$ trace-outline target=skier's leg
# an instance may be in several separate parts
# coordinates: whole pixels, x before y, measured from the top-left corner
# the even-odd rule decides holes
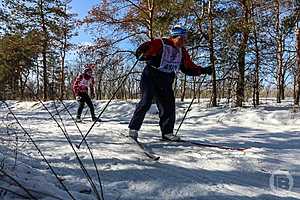
[[[153,86],[150,76],[149,78],[149,74],[148,70],[145,69],[143,72],[140,83],[141,97],[141,99],[137,105],[135,111],[131,120],[129,124],[129,129],[138,131],[140,129],[144,119],[146,113],[149,109],[151,107],[153,96]]]
[[[81,119],[81,115],[84,107],[85,102],[84,97],[81,97],[79,101],[77,102],[79,102],[79,106],[77,111],[77,115],[76,119],[79,120]]]
[[[173,135],[173,132],[175,120],[175,100],[174,93],[171,87],[167,87],[169,88],[164,88],[163,90],[159,90],[158,94],[157,95],[157,106],[159,110],[159,115],[160,119],[159,123],[161,130],[162,136],[164,139],[165,135]]]
[[[93,103],[91,99],[88,95],[87,93],[85,96],[85,101],[87,104],[90,110],[91,116],[93,121],[96,120],[95,112],[94,109],[95,111]]]

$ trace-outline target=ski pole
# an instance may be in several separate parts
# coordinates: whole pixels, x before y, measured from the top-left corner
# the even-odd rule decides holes
[[[78,145],[75,146],[79,149],[82,143],[86,138],[96,123],[100,118],[101,116],[104,112],[108,106],[119,90],[127,79],[129,75],[130,75],[132,71],[135,67],[140,59],[143,55],[144,54],[141,54],[129,71],[123,79],[118,87],[109,100],[106,104],[102,111],[100,113],[97,118],[87,132],[84,136],[81,141]]]
[[[177,135],[179,130],[181,127],[181,126],[187,115],[187,114],[189,111],[196,97],[196,95],[195,88],[193,94],[194,92],[193,97],[193,98],[186,111],[185,112],[184,116],[179,125],[179,126],[176,131],[175,136]],[[202,80],[199,87],[201,87],[201,86],[205,79],[206,75],[206,73]]]

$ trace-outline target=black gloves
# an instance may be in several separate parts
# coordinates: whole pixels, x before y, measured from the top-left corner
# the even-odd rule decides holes
[[[210,66],[208,67],[206,67],[202,68],[202,73],[205,74],[212,75],[212,67]]]

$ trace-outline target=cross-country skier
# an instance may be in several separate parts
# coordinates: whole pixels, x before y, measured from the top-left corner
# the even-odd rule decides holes
[[[141,96],[141,100],[137,105],[134,113],[129,125],[129,136],[135,139],[138,139],[138,132],[140,129],[146,113],[149,109],[152,103],[153,98],[155,97],[156,103],[159,110],[159,116],[160,120],[159,123],[163,139],[173,141],[180,140],[179,136],[174,135],[173,131],[175,120],[175,101],[174,92],[172,86],[176,74],[179,70],[187,75],[194,76],[198,76],[202,74],[207,74],[211,75],[212,71],[211,67],[204,68],[193,63],[187,51],[184,47],[187,39],[187,30],[179,26],[175,26],[171,31],[169,38],[161,38],[146,42],[139,46],[136,52],[136,56],[141,60],[146,62],[146,66],[142,72],[140,84]]]
[[[76,120],[77,122],[81,122],[81,116],[85,103],[87,104],[90,110],[91,116],[93,121],[97,121],[97,117],[95,116],[94,107],[91,99],[89,95],[89,89],[90,91],[91,97],[94,98],[95,96],[95,89],[94,85],[95,85],[94,77],[92,76],[93,72],[93,68],[96,66],[93,64],[87,64],[84,69],[82,73],[77,76],[73,84],[73,92],[76,98],[76,99],[79,103],[79,107],[78,107]]]

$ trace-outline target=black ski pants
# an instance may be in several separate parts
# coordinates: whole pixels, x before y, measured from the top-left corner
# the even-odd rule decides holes
[[[87,93],[80,93],[77,95],[81,97],[81,99],[79,101],[79,106],[77,112],[77,118],[80,118],[84,107],[85,103],[87,104],[90,110],[92,119],[94,119],[95,118],[94,107],[91,99]]]
[[[162,135],[170,133],[174,133],[173,132],[175,120],[175,99],[173,90],[172,85],[175,75],[174,73],[168,73],[162,72],[155,68],[150,66],[146,66],[143,71],[141,78],[140,85],[141,95],[141,99],[137,105],[135,111],[131,120],[129,124],[129,129],[139,130],[141,127],[146,113],[151,106],[153,99],[155,99],[159,112],[159,116],[160,120],[159,123]]]

